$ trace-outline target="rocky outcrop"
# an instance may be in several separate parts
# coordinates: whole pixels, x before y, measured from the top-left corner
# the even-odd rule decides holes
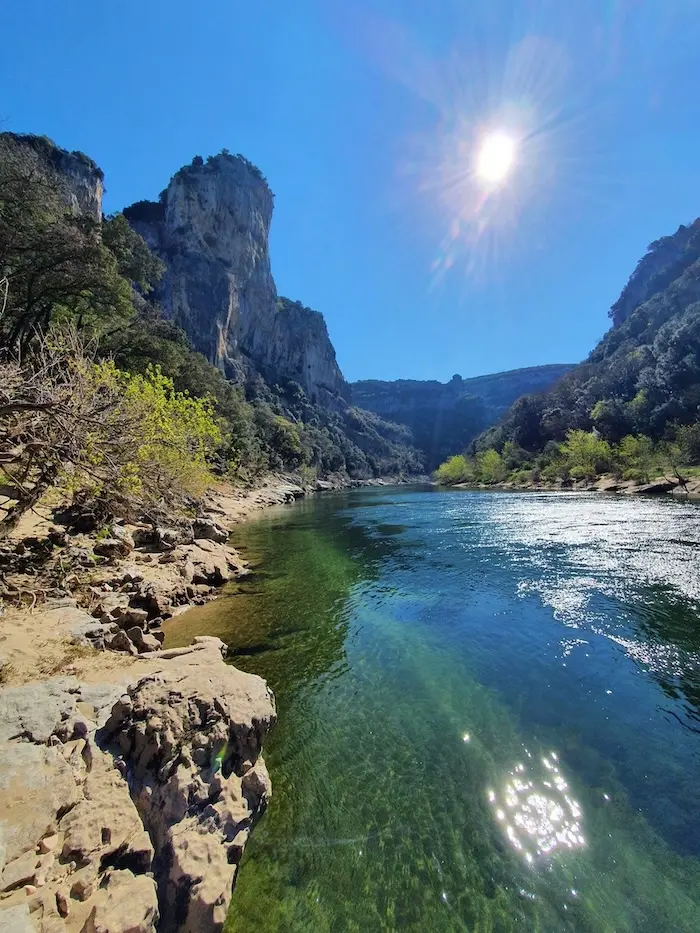
[[[497,421],[514,401],[522,395],[547,390],[574,366],[567,364],[554,364],[546,366],[533,367],[466,379],[456,374],[448,384],[435,381],[405,380],[388,381],[368,380],[353,383],[351,389],[354,403],[388,420],[407,425],[413,433],[416,445],[426,454],[429,468],[433,469],[449,456],[463,450],[474,437]]]
[[[622,324],[636,308],[666,288],[700,257],[700,218],[689,225],[681,225],[673,235],[663,237],[650,244],[647,252],[639,261],[634,271],[616,303],[611,308],[609,314],[615,326]]]
[[[195,639],[195,646],[204,650],[210,661],[201,663],[202,650],[178,655],[165,668],[135,684],[115,706],[102,734],[121,754],[135,803],[156,847],[155,876],[158,883],[162,918],[159,929],[167,933],[204,933],[222,928],[236,871],[254,821],[266,805],[272,788],[261,754],[262,739],[274,720],[274,701],[263,679],[241,672],[212,658],[223,647],[217,639]]]
[[[0,928],[5,930],[5,915],[23,916],[24,929],[46,933],[130,930],[134,933],[153,933],[158,916],[156,887],[150,875],[154,849],[130,797],[128,786],[110,755],[103,752],[94,738],[126,684],[82,685],[71,677],[0,691],[0,784],[3,800],[1,831],[5,861],[0,874]],[[128,927],[109,906],[115,902],[117,888],[129,898]]]
[[[66,198],[71,207],[77,212],[88,214],[98,222],[102,216],[102,199],[104,191],[103,173],[92,159],[78,151],[70,152],[59,147],[48,137],[28,134],[0,133],[0,142],[23,148],[37,160],[41,169],[57,175],[62,179]]]
[[[198,639],[193,648],[164,652],[156,660],[142,661],[143,672],[131,673],[128,681],[88,685],[69,677],[0,691],[0,790],[4,802],[0,824],[0,929],[30,933],[152,933],[175,930],[209,933],[222,929],[238,864],[251,829],[270,796],[270,783],[260,751],[265,733],[275,719],[274,701],[263,680],[225,665],[219,639]]]
[[[298,382],[313,401],[321,396],[343,396],[347,391],[322,315],[278,298],[270,267],[268,240],[274,197],[260,171],[243,157],[223,153],[204,162],[201,158],[176,173],[158,202],[139,202],[124,210],[129,221],[167,265],[157,296],[167,314],[187,332],[197,348],[231,378],[242,381],[249,366],[272,382],[282,379]]]

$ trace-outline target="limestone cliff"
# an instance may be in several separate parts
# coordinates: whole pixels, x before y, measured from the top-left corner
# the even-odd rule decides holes
[[[620,326],[632,313],[636,308],[666,288],[700,257],[700,219],[696,219],[693,223],[687,226],[682,224],[673,235],[663,237],[650,244],[647,252],[639,261],[634,271],[616,303],[611,308],[609,314],[615,326]]]
[[[386,419],[404,424],[412,430],[416,445],[426,454],[428,467],[432,469],[447,457],[464,449],[480,432],[494,424],[517,398],[524,394],[542,391],[550,387],[573,367],[567,364],[554,364],[546,366],[533,367],[466,379],[456,374],[448,384],[436,381],[404,380],[387,381],[369,380],[352,383],[352,399],[358,406],[373,412]]]
[[[132,225],[166,263],[166,272],[157,296],[167,315],[182,327],[200,351],[231,378],[241,381],[250,365],[269,381],[290,380],[299,383],[313,401],[346,395],[346,387],[322,316],[289,301],[279,301],[270,267],[268,239],[273,207],[273,194],[259,170],[244,158],[223,153],[204,162],[201,158],[176,173],[158,202],[139,202],[123,211]]]
[[[59,147],[49,137],[26,134],[0,133],[0,142],[25,150],[29,157],[37,160],[41,170],[57,174],[61,178],[67,201],[75,211],[90,215],[97,221],[102,219],[102,199],[104,191],[103,173],[93,160],[80,151],[70,152]]]

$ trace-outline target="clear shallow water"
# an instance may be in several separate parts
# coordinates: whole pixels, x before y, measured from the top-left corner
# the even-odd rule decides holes
[[[375,931],[596,931],[657,933],[700,930],[700,508],[692,505],[591,495],[478,493],[379,489],[319,497],[266,515],[236,532],[233,541],[260,572],[221,600],[172,622],[168,644],[179,644],[204,631],[222,636],[236,651],[235,664],[267,677],[277,696],[279,721],[264,750],[274,785],[273,802],[249,843],[226,929],[234,933],[371,933]]]

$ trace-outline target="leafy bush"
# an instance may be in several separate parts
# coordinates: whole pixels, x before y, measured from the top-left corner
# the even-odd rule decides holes
[[[462,455],[456,455],[451,457],[438,467],[434,474],[435,481],[443,485],[452,485],[473,480],[475,476],[475,471],[473,465]]]
[[[616,452],[616,457],[622,466],[622,475],[624,479],[634,479],[649,482],[653,475],[658,474],[661,467],[659,455],[651,439],[643,435],[633,436],[629,435],[622,438]]]
[[[593,433],[580,430],[571,430],[567,433],[566,440],[560,447],[561,452],[566,459],[569,473],[573,478],[592,478],[610,468],[612,464],[612,453],[609,443]]]
[[[505,481],[507,473],[502,457],[495,449],[489,449],[476,455],[476,474],[479,481],[486,484],[493,484]]]

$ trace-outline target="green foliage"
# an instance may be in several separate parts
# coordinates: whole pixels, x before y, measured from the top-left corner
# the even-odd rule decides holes
[[[629,436],[623,437],[616,452],[616,457],[621,465],[623,479],[637,479],[648,483],[652,477],[659,472],[661,467],[659,455],[651,439],[643,435]]]
[[[476,475],[481,483],[492,484],[503,482],[508,474],[501,455],[494,449],[489,449],[476,455]]]
[[[115,378],[123,387],[125,408],[139,420],[139,443],[133,459],[124,465],[124,478],[130,490],[142,499],[151,499],[156,491],[160,493],[198,495],[202,493],[210,477],[208,460],[222,443],[221,429],[215,420],[213,402],[208,398],[192,398],[189,394],[175,391],[173,380],[164,375],[158,367],[150,367],[145,375],[132,375],[118,371],[112,363],[102,363],[99,368],[102,379]]]
[[[561,446],[561,452],[566,459],[570,475],[575,478],[586,478],[590,479],[610,468],[612,461],[612,453],[609,443],[592,432],[587,432],[580,430],[572,430],[567,433],[565,442]]]
[[[657,442],[642,434],[624,436],[618,444],[611,444],[596,433],[578,429],[568,431],[562,443],[550,441],[542,452],[534,457],[511,442],[506,443],[501,454],[493,448],[477,452],[475,456],[464,455],[450,458],[433,474],[438,483],[449,485],[459,482],[490,484],[506,482],[525,486],[539,483],[554,484],[568,484],[572,480],[593,480],[606,473],[628,480],[646,483],[670,470],[681,480],[695,473],[694,464],[700,463],[700,421],[689,425],[671,426],[668,439]]]
[[[697,422],[700,409],[700,305],[697,284],[700,274],[700,219],[680,229],[671,237],[662,238],[650,246],[650,253],[641,260],[626,289],[610,312],[615,324],[589,356],[546,394],[526,396],[513,405],[499,426],[485,433],[472,444],[472,452],[490,447],[502,450],[506,441],[513,441],[533,453],[541,451],[549,441],[563,442],[569,430],[595,431],[612,445],[629,435],[645,435],[657,443],[667,438],[674,425],[691,426]],[[694,458],[692,451],[682,456]]]
[[[54,322],[79,322],[81,327],[99,333],[107,323],[127,319],[132,312],[130,284],[120,275],[117,258],[102,241],[99,224],[90,217],[75,213],[69,206],[67,192],[60,177],[46,168],[34,148],[21,144],[10,134],[0,135],[0,280],[5,280],[7,292],[3,298],[4,312],[0,321],[0,343],[6,349],[26,352],[37,331],[46,329]]]
[[[116,259],[118,274],[128,280],[144,294],[150,293],[162,276],[165,268],[163,264],[150,250],[143,238],[133,230],[123,213],[120,213],[104,218],[102,225],[102,241]]]
[[[123,214],[131,224],[136,223],[156,224],[162,222],[165,217],[165,204],[167,197],[167,191],[162,191],[160,201],[141,200],[136,202],[124,209]]]
[[[617,442],[630,427],[630,420],[627,407],[620,399],[600,399],[593,407],[590,413],[591,420],[597,432],[608,441]]]
[[[680,450],[680,456],[685,464],[694,465],[700,464],[700,421],[696,421],[688,425],[677,425],[675,431],[675,442],[678,446]]]
[[[435,481],[442,485],[454,485],[458,483],[478,483],[490,485],[502,482],[506,479],[507,471],[501,456],[496,450],[491,449],[478,453],[475,458],[470,458],[464,455],[454,455],[438,467],[434,474]]]
[[[442,485],[454,485],[458,483],[471,482],[475,479],[475,472],[473,464],[463,455],[456,455],[451,457],[438,467],[434,475],[435,480]]]

